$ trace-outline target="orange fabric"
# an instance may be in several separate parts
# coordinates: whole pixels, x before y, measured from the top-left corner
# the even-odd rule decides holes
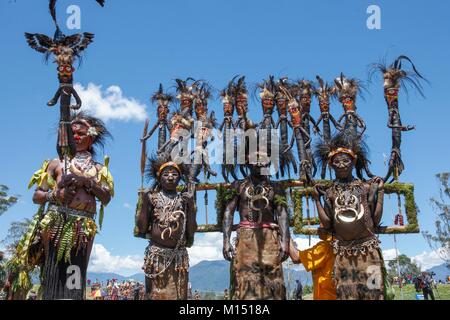
[[[311,248],[303,251],[299,251],[299,257],[306,270],[312,272],[313,284],[313,294],[314,300],[336,300],[336,288],[332,279],[332,274],[335,258],[330,241],[320,241],[318,244]]]

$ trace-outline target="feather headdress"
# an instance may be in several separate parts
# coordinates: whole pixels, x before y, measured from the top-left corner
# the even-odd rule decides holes
[[[370,163],[368,159],[368,149],[367,145],[363,139],[347,133],[338,133],[328,142],[322,139],[315,145],[314,156],[318,164],[327,163],[336,155],[340,153],[345,153],[350,154],[355,161],[355,167],[358,178],[363,179],[363,170],[365,169],[365,165]]]

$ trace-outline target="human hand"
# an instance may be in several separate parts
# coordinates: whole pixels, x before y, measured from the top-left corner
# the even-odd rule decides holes
[[[234,258],[235,254],[234,248],[233,247],[228,240],[224,240],[223,249],[223,255],[225,260],[230,261]]]

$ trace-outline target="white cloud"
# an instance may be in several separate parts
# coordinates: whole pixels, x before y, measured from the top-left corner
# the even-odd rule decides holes
[[[124,203],[123,206],[124,208],[129,209],[133,207],[128,203]]]
[[[433,251],[429,252],[430,251],[425,251],[420,254],[413,257],[412,256],[412,261],[413,261],[420,267],[422,271],[425,271],[435,266],[439,266],[445,262],[440,258],[439,253],[439,249]]]
[[[141,268],[143,264],[143,256],[133,255],[135,256],[115,256],[110,253],[103,245],[99,244],[94,244],[92,251],[90,262],[88,270],[91,272],[108,272],[115,273],[126,276],[142,272]]]
[[[219,260],[223,260],[222,247],[223,249],[223,237],[222,233],[216,232],[214,233],[196,234],[194,244],[191,248],[188,248],[190,264],[191,267],[204,260],[210,261]]]
[[[393,249],[387,249],[382,251],[383,254],[383,258],[386,262],[391,260],[395,260],[397,256],[396,255],[396,249],[392,248]],[[401,254],[398,249],[397,252],[397,254],[399,255]]]
[[[125,97],[120,87],[115,85],[109,87],[103,91],[101,86],[91,83],[88,84],[87,88],[78,83],[74,86],[83,103],[81,110],[84,110],[105,121],[113,120],[126,121],[144,121],[146,118],[146,106],[140,103],[132,97]]]
[[[429,251],[425,251],[415,256],[411,257],[411,261],[417,264],[417,265],[423,272],[435,266],[441,265],[445,262],[439,257],[438,249],[430,252]],[[383,250],[383,257],[386,263],[390,260],[396,260],[396,252],[394,248],[390,249]],[[401,255],[400,251],[397,250],[398,255]]]

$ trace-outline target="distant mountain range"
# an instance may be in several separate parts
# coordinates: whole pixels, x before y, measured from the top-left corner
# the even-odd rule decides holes
[[[443,265],[436,266],[426,271],[430,272],[434,272],[436,274],[432,277],[437,281],[441,280],[445,283],[447,277],[450,276],[450,268],[448,268],[446,264],[441,264]]]
[[[202,261],[190,268],[189,278],[193,290],[206,291],[223,292],[224,289],[229,287],[230,279],[230,262],[223,260],[216,261]],[[145,277],[143,273],[134,274],[128,277],[113,273],[106,273],[88,272],[88,279],[92,281],[92,282],[99,281],[105,284],[110,279],[116,279],[120,282],[130,280],[144,282]],[[288,289],[292,291],[296,285],[295,280],[301,280],[303,285],[311,285],[312,283],[311,274],[305,271],[284,268],[284,272],[285,282]]]
[[[203,292],[208,291],[213,291],[219,293],[223,292],[224,289],[229,287],[230,277],[230,266],[229,261],[219,260],[217,261],[203,261],[190,268],[190,272],[189,277],[193,290],[198,290]],[[285,282],[288,290],[292,292],[296,286],[295,280],[301,280],[302,284],[312,286],[312,281],[311,274],[303,270],[299,270],[298,267],[289,269],[285,268],[284,271]],[[105,283],[110,279],[118,279],[118,281],[135,280],[135,281],[144,282],[145,277],[143,273],[134,274],[128,277],[113,273],[100,273],[88,272],[88,279],[92,281],[99,281]],[[450,269],[444,264],[434,267],[426,271],[435,273],[434,279],[437,281],[441,280],[445,282],[446,277],[450,274]]]

